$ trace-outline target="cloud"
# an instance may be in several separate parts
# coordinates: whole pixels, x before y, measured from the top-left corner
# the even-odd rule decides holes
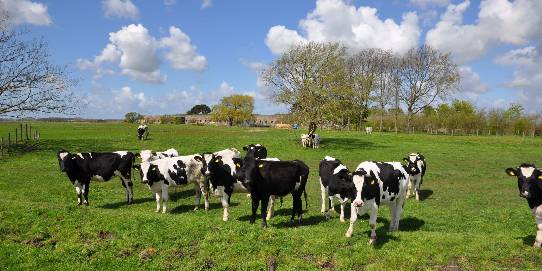
[[[201,7],[202,9],[209,8],[212,6],[212,0],[202,0],[202,4]]]
[[[318,0],[315,9],[307,14],[306,18],[300,21],[299,28],[304,35],[300,35],[298,31],[289,29],[281,25],[271,27],[267,33],[266,44],[273,53],[279,54],[285,51],[289,46],[302,43],[308,40],[322,42],[340,42],[352,49],[376,48],[389,49],[399,53],[403,53],[416,46],[420,36],[420,30],[416,13],[412,12],[404,13],[401,22],[397,23],[392,19],[381,20],[378,16],[377,9],[369,7],[356,7],[342,0]]]
[[[482,82],[479,75],[473,71],[471,67],[467,66],[460,66],[459,69],[459,73],[461,78],[458,96],[461,98],[465,98],[473,101],[477,99],[480,95],[489,91],[489,87]]]
[[[127,18],[136,19],[139,14],[138,8],[129,0],[102,0],[102,7],[105,13],[106,17],[112,17]]]
[[[196,51],[196,47],[192,44],[189,36],[184,33],[178,27],[171,26],[169,30],[170,36],[164,38],[160,41],[160,45],[165,48],[168,48],[170,51],[165,54],[165,58],[170,61],[173,68],[178,69],[188,69],[201,71],[206,69],[207,65],[207,61],[205,57],[200,55],[197,55]]]
[[[445,6],[449,4],[450,2],[450,0],[410,0],[410,4],[418,7],[425,8],[432,6]]]
[[[448,6],[446,12],[441,16],[440,20],[435,27],[429,30],[426,37],[427,44],[446,52],[451,52],[456,60],[463,63],[476,59],[486,54],[487,50],[498,44],[523,45],[527,44],[529,40],[535,37],[539,37],[542,32],[541,28],[539,27],[542,23],[542,17],[538,15],[542,13],[542,1],[536,0],[519,0],[511,2],[507,0],[486,0],[481,2],[477,19],[475,24],[463,24],[463,15],[470,5],[468,0],[456,5],[452,4]]]
[[[176,4],[176,0],[164,0],[164,4],[167,6],[170,6]]]
[[[23,24],[25,23],[44,26],[49,25],[53,22],[52,21],[47,10],[47,6],[41,3],[38,3],[27,0],[0,0],[0,12],[6,12],[9,17],[10,22],[16,24]]]
[[[169,36],[163,38],[159,41],[151,35],[147,29],[141,24],[132,24],[122,27],[119,31],[109,33],[109,42],[99,55],[95,56],[93,60],[83,59],[77,59],[76,63],[79,69],[84,70],[88,70],[94,72],[94,80],[98,79],[105,75],[119,74],[128,76],[138,81],[149,83],[162,83],[166,81],[167,77],[160,72],[160,67],[162,63],[160,56],[162,52],[164,57],[171,65],[174,69],[204,70],[207,66],[206,57],[195,54],[196,46],[192,45],[189,37],[178,28],[174,26],[170,27]],[[120,71],[116,73],[112,64],[117,64]]]

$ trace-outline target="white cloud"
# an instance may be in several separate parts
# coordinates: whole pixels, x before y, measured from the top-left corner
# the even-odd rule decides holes
[[[475,100],[482,94],[486,93],[490,88],[482,82],[479,75],[473,71],[471,67],[467,66],[463,66],[459,67],[460,80],[459,97],[464,98],[471,100]]]
[[[450,2],[450,0],[410,0],[410,4],[423,8],[426,8],[430,6],[445,6],[449,4]]]
[[[202,4],[201,7],[202,9],[209,8],[212,6],[212,0],[202,0]]]
[[[262,78],[262,74],[263,70],[268,66],[263,62],[252,62],[241,59],[240,62],[244,65],[251,70],[256,73],[256,85],[260,91],[266,93],[270,90],[266,88],[265,83]]]
[[[129,0],[102,0],[102,7],[107,17],[112,17],[127,18],[136,19],[139,13],[138,8]]]
[[[318,0],[315,9],[308,14],[299,24],[300,30],[306,34],[302,36],[296,30],[292,30],[280,25],[274,26],[269,29],[266,39],[266,44],[274,54],[279,54],[292,45],[301,43],[309,40],[323,42],[340,42],[352,49],[376,48],[389,49],[399,53],[403,53],[416,46],[420,35],[420,29],[418,25],[418,18],[415,12],[404,13],[399,24],[392,19],[381,20],[377,14],[377,9],[369,7],[356,7],[342,0]]]
[[[9,17],[10,22],[16,24],[20,24],[27,23],[37,25],[50,25],[52,22],[47,10],[47,6],[43,4],[27,0],[0,0],[0,13],[6,12]]]
[[[440,20],[434,28],[428,31],[426,39],[427,44],[446,52],[451,52],[458,61],[464,63],[478,58],[484,55],[488,49],[500,43],[515,45],[525,45],[531,39],[535,37],[539,37],[542,32],[540,26],[542,23],[542,1],[538,0],[518,0],[511,2],[507,0],[486,0],[481,2],[477,20],[475,24],[463,24],[463,15],[471,3],[468,0],[456,5],[449,5],[446,12],[442,15]]]
[[[169,30],[170,36],[163,38],[160,42],[161,46],[169,49],[169,52],[165,53],[165,58],[171,62],[173,68],[178,69],[204,70],[207,66],[207,61],[205,57],[200,55],[197,55],[196,51],[196,47],[192,44],[189,36],[184,33],[178,27],[171,26]]]
[[[164,4],[167,6],[170,6],[176,4],[176,0],[164,0]]]

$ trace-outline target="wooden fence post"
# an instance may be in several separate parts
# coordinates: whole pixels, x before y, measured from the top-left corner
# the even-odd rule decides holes
[[[4,139],[5,138],[1,137],[0,142],[0,156],[3,156],[4,146]]]
[[[10,133],[8,133],[8,139],[7,152],[11,151],[10,150],[11,140]]]
[[[25,138],[27,142],[29,140],[28,135],[28,124],[25,124]]]
[[[29,133],[32,140],[32,127],[30,123],[29,128]]]
[[[21,122],[20,127],[20,142],[24,141],[23,140],[23,132],[22,134],[23,130],[23,126]]]
[[[16,127],[15,129],[15,145],[19,144],[18,143],[18,131]]]

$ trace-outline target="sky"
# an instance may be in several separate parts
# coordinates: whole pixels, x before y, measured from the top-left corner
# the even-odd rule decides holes
[[[268,114],[288,111],[285,106],[271,103],[268,99],[269,90],[260,79],[260,72],[290,46],[310,41],[340,42],[352,51],[374,47],[392,50],[400,55],[414,47],[427,44],[452,55],[453,60],[460,66],[461,86],[454,98],[468,100],[483,108],[505,108],[512,103],[521,103],[529,113],[542,112],[542,0],[495,0],[473,1],[439,0],[295,0],[251,1],[229,0],[0,0],[0,9],[7,13],[13,24],[29,30],[30,35],[43,38],[48,44],[52,63],[65,65],[78,82],[73,91],[83,101],[77,116],[88,118],[122,118],[126,112],[135,111],[144,114],[171,114],[184,113],[197,103],[216,104],[224,95],[247,94],[255,97],[255,113]]]

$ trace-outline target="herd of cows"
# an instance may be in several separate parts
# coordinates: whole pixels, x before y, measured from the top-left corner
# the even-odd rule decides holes
[[[63,150],[58,151],[57,156],[61,172],[65,172],[76,190],[78,203],[88,205],[89,184],[92,179],[104,181],[110,180],[114,176],[119,176],[126,191],[127,204],[133,203],[133,195],[132,170],[138,171],[142,182],[148,186],[156,200],[156,212],[166,212],[170,185],[175,187],[193,183],[195,192],[195,209],[199,208],[201,196],[204,196],[205,210],[209,209],[209,193],[221,198],[223,209],[223,220],[228,221],[230,201],[233,193],[245,193],[251,197],[252,203],[250,223],[255,223],[257,210],[261,203],[261,212],[262,226],[267,226],[267,222],[273,215],[275,197],[282,197],[292,194],[293,206],[290,220],[302,223],[302,195],[307,202],[306,188],[310,168],[301,160],[284,161],[267,157],[267,149],[261,144],[251,144],[244,147],[245,156],[233,147],[212,153],[202,153],[180,156],[174,148],[160,153],[144,150],[137,153],[122,151],[107,153],[73,153]],[[334,210],[333,198],[337,198],[340,204],[340,221],[345,222],[345,205],[351,201],[350,225],[345,235],[351,238],[358,215],[369,214],[369,222],[371,233],[369,242],[373,244],[376,240],[376,222],[380,204],[390,205],[391,217],[389,231],[399,230],[399,223],[405,201],[411,194],[420,199],[419,190],[427,168],[425,157],[419,153],[412,153],[402,160],[406,163],[365,161],[359,164],[352,172],[338,159],[326,155],[319,165],[319,172],[322,201],[321,212],[328,218]],[[542,170],[530,164],[523,164],[518,167],[505,169],[508,175],[517,176],[520,195],[526,198],[536,220],[537,230],[534,246],[540,247],[542,243]],[[148,134],[148,128],[144,131],[137,130],[140,140],[144,133]],[[136,165],[136,158],[140,158],[141,162]]]

